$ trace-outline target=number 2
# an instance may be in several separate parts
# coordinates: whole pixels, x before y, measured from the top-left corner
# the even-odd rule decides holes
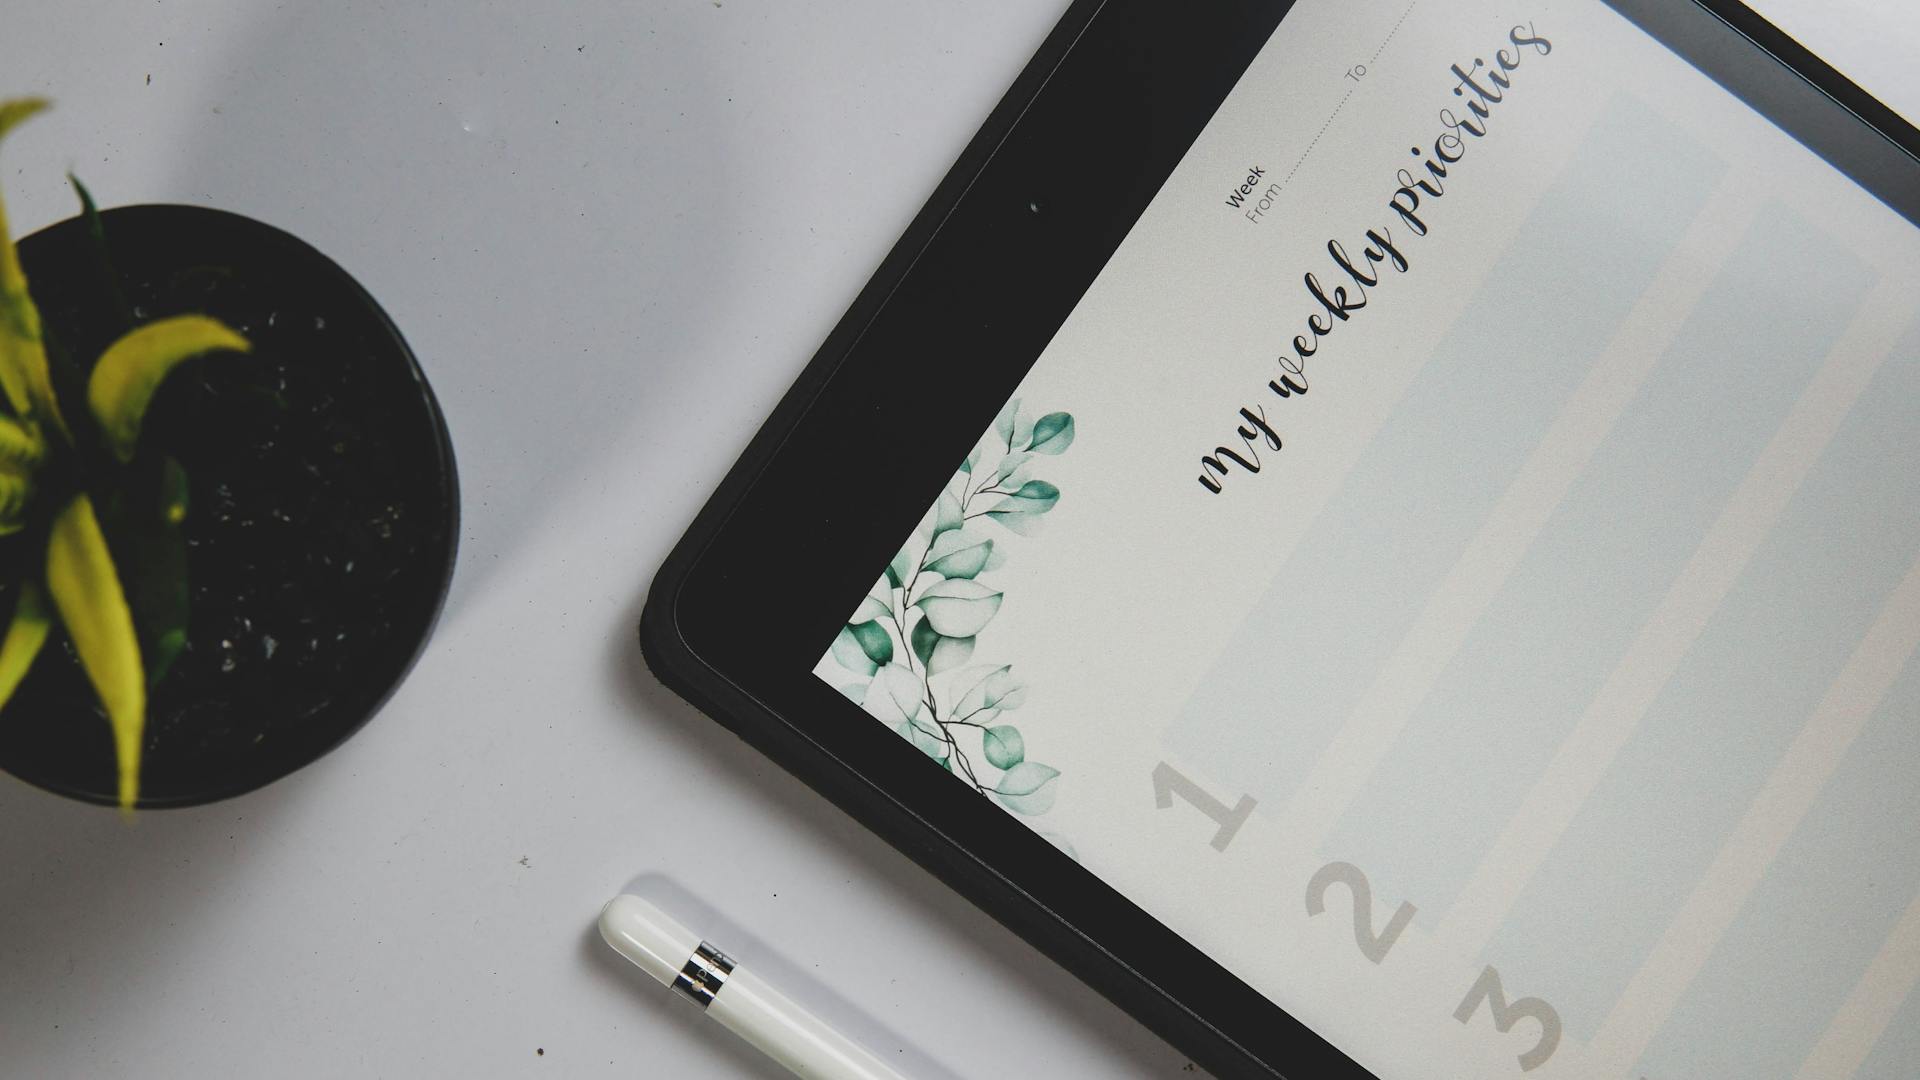
[[[1377,934],[1372,930],[1373,896],[1370,884],[1364,872],[1350,863],[1336,861],[1323,867],[1310,879],[1306,894],[1306,905],[1309,916],[1324,914],[1326,893],[1334,883],[1346,884],[1350,892],[1353,906],[1355,940],[1362,954],[1376,965],[1382,963],[1416,913],[1415,905],[1403,901],[1384,929]]]
[[[1255,808],[1257,802],[1250,796],[1243,795],[1235,806],[1230,808],[1170,765],[1162,761],[1152,772],[1156,808],[1164,810],[1173,806],[1173,795],[1178,794],[1219,826],[1210,845],[1217,851],[1224,851]]]
[[[1556,1011],[1544,1000],[1534,997],[1526,997],[1507,1003],[1499,974],[1494,967],[1488,966],[1455,1011],[1454,1017],[1463,1024],[1469,1021],[1483,1001],[1488,1002],[1496,1030],[1502,1033],[1510,1032],[1520,1018],[1530,1017],[1539,1022],[1542,1030],[1539,1040],[1533,1048],[1518,1057],[1522,1070],[1530,1071],[1545,1063],[1554,1054],[1561,1037],[1561,1021]]]

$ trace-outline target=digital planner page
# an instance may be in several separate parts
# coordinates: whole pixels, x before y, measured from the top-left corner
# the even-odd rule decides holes
[[[890,565],[824,652],[816,672],[867,709],[877,738],[905,738],[1385,1080],[1443,1077],[1910,1079],[1920,1075],[1920,293],[1920,231],[1597,0],[1300,0]]]

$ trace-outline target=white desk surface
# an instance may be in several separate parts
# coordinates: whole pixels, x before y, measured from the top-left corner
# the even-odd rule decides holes
[[[641,664],[633,629],[658,562],[1067,4],[1000,0],[665,0],[557,5],[491,0],[357,0],[305,5],[213,0],[15,5],[0,36],[0,94],[47,93],[58,107],[11,138],[0,173],[22,232],[70,215],[69,167],[108,205],[162,200],[216,205],[284,226],[334,256],[378,295],[421,357],[448,413],[461,463],[466,524],[445,619],[418,669],[377,719],[328,758],[261,792],[202,809],[144,814],[135,822],[0,781],[0,1071],[19,1076],[782,1075],[614,960],[591,931],[597,907],[631,877],[652,870],[707,891],[714,904],[962,1076],[1183,1076],[1185,1059],[655,682]],[[1920,14],[1896,0],[1765,0],[1762,9],[1910,117],[1920,117]]]

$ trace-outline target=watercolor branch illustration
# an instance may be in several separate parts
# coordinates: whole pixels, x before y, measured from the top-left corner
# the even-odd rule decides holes
[[[1005,716],[1023,706],[1028,689],[1008,664],[971,664],[982,633],[999,612],[1005,595],[987,580],[1007,556],[988,526],[1033,537],[1061,496],[1058,487],[1033,475],[1047,459],[1063,454],[1074,442],[1074,419],[1069,413],[1053,411],[1029,422],[1016,397],[1002,411],[991,430],[980,440],[834,641],[829,654],[857,679],[840,687],[842,692],[974,789],[1020,814],[1043,815],[1054,803],[1058,770],[1028,758],[1026,738]]]

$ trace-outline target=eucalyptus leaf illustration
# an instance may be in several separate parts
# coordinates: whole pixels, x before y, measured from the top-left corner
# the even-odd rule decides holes
[[[1007,496],[990,513],[1016,513],[1039,514],[1049,512],[1059,502],[1060,492],[1057,487],[1044,481],[1032,480],[1023,484],[1012,494]]]
[[[1012,674],[1010,665],[998,668],[985,675],[965,692],[954,707],[954,714],[961,718],[970,718],[1018,708],[1025,701],[1026,687]]]
[[[1016,812],[1029,815],[1043,814],[1053,806],[1057,793],[1056,781],[1060,773],[1051,767],[1030,761],[1022,761],[1004,773],[994,791],[1002,803]]]
[[[990,764],[1005,771],[1024,761],[1025,751],[1024,739],[1016,728],[1004,725],[988,728],[983,735],[984,754]]]
[[[995,468],[992,478],[992,487],[997,488],[1009,485],[1016,489],[1025,479],[1014,479],[1032,462],[1032,452],[1022,450],[1003,455]]]
[[[911,634],[913,650],[930,677],[961,666],[971,657],[975,644],[974,637],[956,638],[943,636],[935,631],[927,619],[916,624]]]
[[[958,530],[944,534],[936,540],[929,552],[927,570],[948,579],[974,579],[984,570],[993,554],[992,539],[977,537]]]
[[[924,686],[919,676],[903,664],[895,663],[882,668],[869,686],[862,704],[870,714],[888,724],[897,724],[915,717],[925,705],[922,695]]]
[[[994,431],[1005,450],[1011,451],[1017,439],[1023,446],[1027,440],[1022,435],[1022,428],[1019,421],[1019,411],[1020,398],[1016,397],[1008,401],[996,418],[994,425]]]
[[[885,666],[892,662],[894,655],[892,640],[885,629],[875,620],[850,626],[849,630],[866,656],[877,666]]]
[[[930,757],[945,762],[950,758],[951,746],[936,729],[923,720],[904,720],[895,726],[897,732],[908,739],[919,749]]]
[[[1070,414],[1063,412],[1055,412],[1042,417],[1034,423],[1028,448],[1031,452],[1056,456],[1065,452],[1072,444],[1074,437],[1074,421]]]
[[[943,491],[935,503],[935,517],[932,533],[935,540],[948,531],[959,529],[965,522],[959,498],[949,491]]]
[[[1002,601],[1002,593],[974,580],[953,579],[940,582],[925,591],[916,603],[936,632],[948,637],[973,637],[979,634],[998,611]]]
[[[853,625],[888,618],[891,613],[891,589],[883,578],[874,591],[864,598],[860,606],[848,621]]]
[[[870,678],[878,671],[879,665],[869,657],[849,626],[842,626],[831,647],[831,654],[837,663],[856,674]],[[863,696],[855,696],[854,700],[861,701]]]
[[[1062,497],[1058,486],[1036,475],[1073,445],[1076,422],[1069,412],[1052,412],[1031,420],[1015,398],[1001,410],[992,428],[978,440],[834,640],[829,652],[836,664],[856,677],[839,690],[959,779],[1023,816],[1047,813],[1056,800],[1058,769],[1027,760],[1027,733],[997,719],[1025,704],[1027,687],[1006,662],[967,666],[981,648],[982,634],[1000,612],[1005,594],[983,578],[1006,566],[1012,539],[985,536],[975,521],[988,518],[1019,536],[1031,536]],[[1064,840],[1049,836],[1063,850],[1073,853]]]

